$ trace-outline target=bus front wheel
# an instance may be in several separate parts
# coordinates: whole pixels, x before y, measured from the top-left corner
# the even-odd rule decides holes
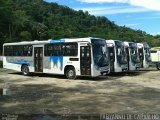
[[[23,65],[22,68],[22,74],[25,75],[29,75],[29,69],[27,65]]]
[[[76,79],[76,73],[74,68],[73,67],[69,67],[66,71],[66,73],[65,74],[68,79]]]

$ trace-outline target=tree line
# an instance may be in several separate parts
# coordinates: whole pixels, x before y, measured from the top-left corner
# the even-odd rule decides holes
[[[113,21],[108,20],[105,16],[97,16],[91,15],[86,11],[79,10],[79,11],[74,10],[66,6],[62,6],[55,3],[48,3],[42,0],[1,0],[0,3],[0,51],[2,51],[2,47],[3,43],[8,42],[30,41],[37,40],[55,39],[66,38],[89,37],[95,37],[107,39],[118,39],[124,41],[143,42],[147,42],[151,46],[156,46],[160,44],[160,36],[154,36],[150,35],[143,31],[139,30],[134,30],[125,26],[120,26],[116,25]]]

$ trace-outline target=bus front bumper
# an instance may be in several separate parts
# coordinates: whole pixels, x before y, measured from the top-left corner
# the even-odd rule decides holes
[[[104,66],[106,67],[101,67],[100,70],[101,75],[105,75],[110,73],[110,66]]]
[[[122,65],[121,64],[122,71],[127,71],[128,69],[128,65],[126,64]]]

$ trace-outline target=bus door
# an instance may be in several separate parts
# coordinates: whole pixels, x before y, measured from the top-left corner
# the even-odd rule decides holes
[[[114,72],[114,67],[115,57],[114,46],[110,47],[108,47],[110,60],[110,71],[113,72]]]
[[[43,72],[43,47],[34,47],[34,62],[35,72]]]
[[[91,47],[89,46],[80,46],[80,61],[81,75],[91,75]]]
[[[127,55],[127,59],[128,71],[130,68],[129,69],[130,64],[129,66],[130,59],[130,55],[129,50],[131,48],[127,47],[125,49]]]
[[[140,48],[138,49],[139,55],[141,66],[141,67],[145,66],[143,64],[144,57],[144,53],[143,48]]]

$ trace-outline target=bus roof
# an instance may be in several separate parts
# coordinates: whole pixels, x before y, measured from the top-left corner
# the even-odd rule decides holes
[[[121,40],[113,40],[113,39],[109,39],[105,41],[121,41]],[[123,41],[122,42],[123,42]]]
[[[86,38],[69,38],[54,40],[52,39],[40,41],[36,40],[32,41],[26,41],[18,42],[10,43],[6,43],[2,44],[5,46],[6,45],[27,45],[25,44],[30,45],[34,45],[43,44],[52,43],[56,43],[71,42],[90,42],[91,39],[99,39],[103,40],[105,39],[90,37]]]
[[[18,42],[10,43],[6,43],[2,44],[5,46],[6,45],[22,45],[29,44],[27,45],[37,44],[41,44],[48,43],[48,41],[40,41],[37,40],[33,41],[26,41]]]

